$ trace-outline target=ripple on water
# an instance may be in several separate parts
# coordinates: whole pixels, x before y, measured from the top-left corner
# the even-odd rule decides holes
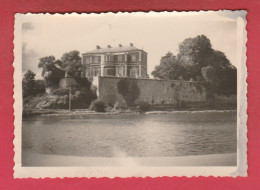
[[[97,115],[80,118],[75,118],[68,120],[64,120],[64,118],[56,117],[38,118],[36,117],[23,121],[22,134],[22,144],[23,150],[29,150],[37,153],[63,155],[101,157],[106,157],[121,156],[125,155],[137,157],[151,157],[197,155],[227,153],[236,152],[236,112],[211,112],[186,112],[147,114],[107,115]]]

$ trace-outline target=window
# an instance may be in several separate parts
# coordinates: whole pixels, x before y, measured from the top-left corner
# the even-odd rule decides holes
[[[132,62],[136,62],[137,60],[137,59],[136,55],[132,55],[131,58]]]
[[[118,61],[123,61],[123,59],[122,55],[118,55]]]
[[[142,54],[142,62],[146,63],[147,59],[147,55],[143,53]]]
[[[86,64],[89,64],[90,62],[90,57],[86,57]]]
[[[138,67],[131,67],[130,70],[130,77],[137,78],[138,74],[139,76],[139,71]]]
[[[122,67],[116,67],[116,75],[120,77],[121,76],[123,76],[124,72],[124,68]]]
[[[100,56],[94,56],[93,59],[93,63],[97,64],[100,63],[101,59]]]
[[[106,59],[104,60],[108,61],[112,61],[112,55],[111,54],[107,54],[106,57]]]
[[[136,74],[139,76],[140,75],[139,70],[138,66],[137,68],[136,66]]]
[[[114,76],[115,74],[115,72],[114,74],[115,70],[110,68],[105,68],[105,76]]]
[[[117,62],[121,62],[126,60],[123,59],[126,57],[123,55],[116,55],[115,57]]]
[[[83,56],[83,64],[89,64],[90,62],[90,57],[87,57]]]

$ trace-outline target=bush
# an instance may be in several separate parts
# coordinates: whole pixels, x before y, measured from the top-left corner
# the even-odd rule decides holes
[[[35,80],[35,85],[36,85],[35,89],[35,93],[36,95],[41,94],[43,94],[41,95],[45,94],[45,81],[43,80]]]
[[[54,89],[53,94],[55,95],[62,96],[70,94],[69,93],[69,89],[64,88],[60,88],[55,90]]]
[[[102,101],[98,100],[94,100],[96,101],[91,102],[89,109],[97,112],[105,112],[105,105]]]
[[[141,101],[137,103],[137,107],[140,113],[141,112],[145,112],[150,110],[150,104],[144,101]]]

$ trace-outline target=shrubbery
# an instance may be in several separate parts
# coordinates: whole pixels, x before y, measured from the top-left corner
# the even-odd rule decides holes
[[[89,107],[89,109],[97,112],[105,112],[105,105],[102,101],[98,100],[94,100],[93,103],[92,101]]]
[[[152,74],[156,78],[163,79],[180,80],[191,81],[189,80],[198,81],[206,81],[212,86],[212,90],[214,90],[214,94],[220,94],[229,96],[237,93],[237,69],[232,65],[227,57],[223,52],[215,50],[212,48],[210,40],[204,35],[199,35],[194,38],[188,38],[183,41],[179,46],[179,50],[176,56],[169,52],[161,58],[160,65],[156,66]]]
[[[127,105],[128,106],[134,106],[134,103],[138,97],[140,93],[140,90],[137,84],[136,80],[132,80],[122,79],[118,82],[117,87],[118,93],[122,95],[124,98]]]
[[[150,104],[144,101],[140,101],[136,103],[137,107],[139,112],[145,112],[150,110]]]
[[[56,95],[61,96],[69,95],[69,89],[65,88],[61,88],[54,90],[52,94]]]
[[[22,82],[22,88],[23,98],[25,98],[38,95],[40,94],[44,94],[45,92],[45,85],[43,80],[35,80],[35,73],[34,73],[30,70],[28,70],[24,75]]]

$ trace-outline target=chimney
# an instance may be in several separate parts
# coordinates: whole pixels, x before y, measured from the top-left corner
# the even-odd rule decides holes
[[[109,48],[111,48],[111,45],[106,46]]]
[[[130,46],[133,47],[133,43],[130,43]]]
[[[122,47],[122,44],[119,44],[119,47]]]
[[[102,48],[98,45],[97,44],[96,49],[100,49]]]

